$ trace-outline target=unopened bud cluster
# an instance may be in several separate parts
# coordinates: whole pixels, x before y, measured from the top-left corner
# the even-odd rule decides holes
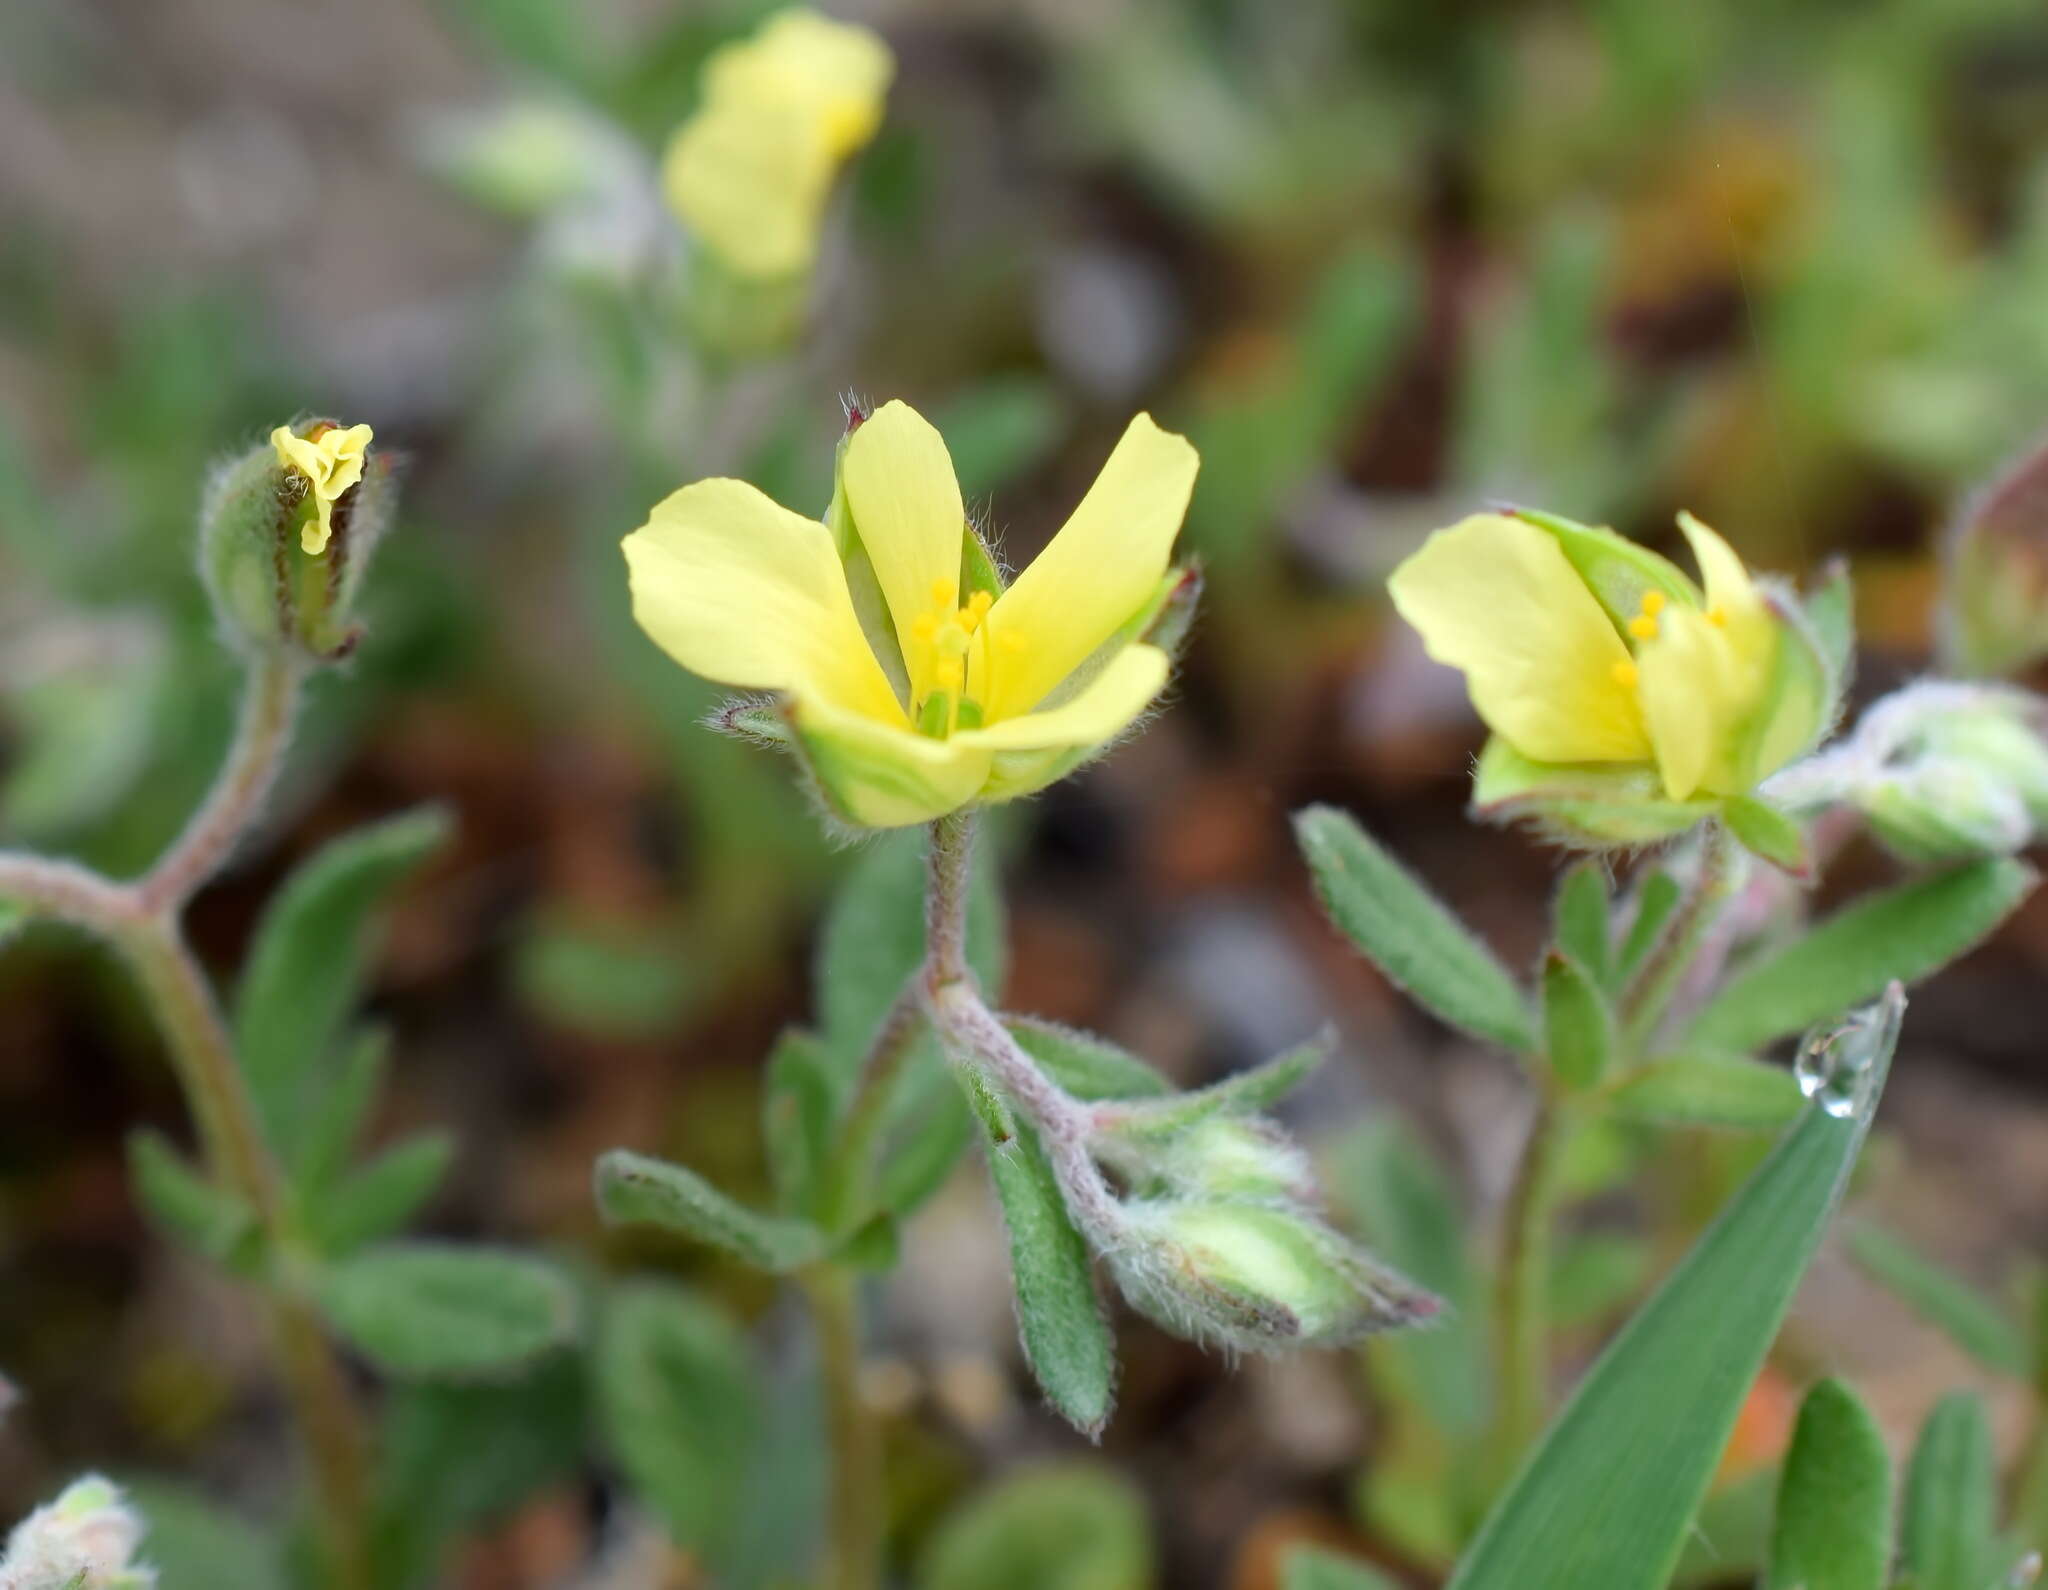
[[[290,647],[317,661],[334,661],[351,653],[361,635],[352,615],[356,595],[375,546],[388,524],[394,492],[389,461],[371,449],[371,427],[320,420],[275,430],[267,442],[224,464],[211,480],[201,511],[200,567],[223,629],[236,644],[258,650]]]
[[[146,1527],[115,1484],[95,1475],[75,1481],[52,1503],[34,1512],[13,1530],[0,1563],[0,1590],[155,1590],[156,1570],[134,1562]]]
[[[1854,798],[1879,839],[1905,860],[1930,864],[2020,851],[2048,824],[2048,747],[2039,703],[2021,692],[1998,689],[1972,690],[1966,697],[1943,687],[1931,687],[1917,702],[1913,691],[1902,692],[1890,754],[1859,783]]]

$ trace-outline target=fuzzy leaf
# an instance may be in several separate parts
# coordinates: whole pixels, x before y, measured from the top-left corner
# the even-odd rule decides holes
[[[345,1171],[351,1152],[369,1120],[389,1070],[391,1043],[389,1030],[371,1026],[350,1038],[330,1088],[302,1137],[292,1165],[292,1180],[306,1203],[316,1203],[327,1187]]]
[[[1859,1265],[1984,1366],[1998,1373],[2025,1379],[2033,1361],[2025,1335],[1998,1304],[1966,1282],[1944,1270],[1889,1233],[1873,1226],[1859,1225],[1849,1233],[1849,1251]]]
[[[733,1544],[752,1474],[751,1457],[762,1438],[766,1415],[761,1374],[745,1336],[723,1311],[673,1283],[640,1282],[619,1289],[607,1307],[596,1349],[595,1385],[604,1434],[638,1496],[651,1507],[677,1545],[720,1562]]]
[[[613,1150],[600,1157],[596,1170],[596,1199],[606,1221],[617,1224],[650,1223],[719,1247],[757,1268],[784,1274],[816,1259],[823,1250],[822,1232],[805,1221],[758,1213],[722,1193],[687,1168],[623,1150]]]
[[[1452,1581],[1452,1590],[1663,1590],[1744,1402],[1853,1169],[1888,1069],[1896,1027],[1886,1027],[1871,1057],[1859,1108],[1842,1118],[1811,1107],[1731,1200],[1707,1232],[1595,1364],[1491,1513]]]
[[[1610,983],[1613,959],[1609,937],[1610,899],[1605,865],[1596,858],[1584,858],[1567,872],[1557,892],[1553,906],[1553,936],[1556,946],[1580,965],[1597,982],[1605,986]]]
[[[1765,1590],[1885,1590],[1891,1553],[1892,1521],[1892,1467],[1881,1430],[1861,1400],[1847,1384],[1833,1379],[1817,1382],[1804,1399],[1780,1481]]]
[[[1535,1047],[1535,1029],[1527,999],[1497,959],[1422,885],[1348,815],[1329,807],[1312,807],[1296,815],[1296,832],[1327,912],[1357,947],[1413,998],[1451,1025],[1526,1054]]]
[[[837,1087],[821,1042],[812,1034],[794,1027],[781,1033],[768,1059],[762,1096],[762,1138],[779,1205],[787,1213],[801,1213],[809,1210],[830,1155]]]
[[[1369,1564],[1312,1546],[1295,1546],[1281,1559],[1280,1590],[1395,1590],[1394,1582]]]
[[[1100,1037],[1076,1031],[1036,1017],[1004,1017],[1005,1026],[1022,1047],[1056,1083],[1078,1098],[1091,1101],[1128,1098],[1138,1099],[1171,1094],[1171,1084],[1145,1061]]]
[[[1984,1590],[1993,1578],[1997,1486],[1991,1430],[1982,1400],[1973,1393],[1951,1393],[1937,1405],[1924,1424],[1909,1463],[1903,1497],[1900,1538],[1901,1566],[1916,1590]]]
[[[242,1198],[210,1181],[159,1133],[140,1128],[129,1135],[127,1142],[130,1173],[137,1199],[157,1226],[167,1235],[232,1270],[247,1273],[261,1249],[261,1237],[255,1213]]]
[[[1788,1069],[1738,1056],[1679,1055],[1654,1061],[1628,1076],[1605,1096],[1609,1108],[1620,1118],[1661,1124],[1713,1126],[1740,1130],[1768,1130],[1780,1128],[1795,1117],[1804,1103],[1796,1080]]]
[[[977,1495],[942,1522],[930,1541],[917,1582],[921,1590],[1151,1590],[1155,1573],[1143,1498],[1115,1469],[1086,1461],[1049,1464],[1023,1470]]]
[[[355,1168],[322,1192],[305,1213],[315,1246],[330,1257],[339,1257],[397,1234],[413,1219],[444,1181],[455,1154],[455,1138],[445,1131],[428,1131],[406,1139]]]
[[[238,1052],[272,1140],[287,1159],[295,1158],[301,1137],[321,1109],[321,1070],[359,997],[368,959],[373,914],[402,880],[447,839],[452,824],[443,810],[423,808],[354,832],[329,843],[296,870],[270,904],[256,932],[235,1002],[233,1023]]]
[[[387,1372],[400,1377],[466,1377],[498,1374],[512,1370],[570,1339],[576,1329],[577,1298],[563,1275],[548,1263],[514,1252],[428,1243],[377,1246],[329,1267],[316,1279],[316,1297],[330,1322],[358,1351]]]
[[[1818,925],[1808,935],[1751,963],[1727,981],[1695,1022],[1691,1036],[1696,1043],[1736,1051],[1749,1051],[1877,995],[1894,979],[1910,985],[1964,953],[1992,931],[2032,888],[2036,874],[2022,863],[2001,859],[1978,862],[1862,899]]]
[[[1010,1143],[990,1146],[987,1158],[1006,1224],[1019,1326],[1028,1361],[1050,1404],[1090,1440],[1098,1438],[1112,1411],[1116,1366],[1114,1346],[1093,1276],[1087,1244],[1073,1223],[1040,1143],[1029,1128],[1019,1127]]]
[[[1116,1112],[1117,1129],[1130,1138],[1171,1137],[1204,1120],[1223,1115],[1252,1115],[1265,1111],[1307,1080],[1327,1059],[1334,1045],[1334,1034],[1328,1031],[1258,1066],[1244,1070],[1207,1087],[1186,1093],[1137,1100],[1126,1110]]]
[[[1633,977],[1658,944],[1682,896],[1682,888],[1669,872],[1658,868],[1643,878],[1636,887],[1634,913],[1616,962],[1615,983],[1619,987]]]
[[[1616,1045],[1615,1019],[1607,998],[1591,973],[1561,950],[1552,950],[1544,963],[1541,991],[1546,1054],[1553,1072],[1567,1091],[1578,1092],[1597,1086],[1613,1063]]]
[[[1757,798],[1742,796],[1723,802],[1721,815],[1729,830],[1746,849],[1796,878],[1805,878],[1810,874],[1812,863],[1804,830],[1799,823],[1785,813]]]

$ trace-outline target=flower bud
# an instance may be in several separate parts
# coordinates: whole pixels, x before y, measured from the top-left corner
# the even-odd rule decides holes
[[[152,1590],[156,1583],[155,1570],[132,1563],[146,1527],[115,1485],[99,1476],[88,1476],[71,1484],[56,1501],[32,1513],[11,1533],[5,1558],[0,1560],[0,1590]]]
[[[1869,779],[1858,792],[1858,801],[1877,837],[1904,861],[1929,865],[2018,852],[2028,843],[2034,825],[2012,784],[1962,760],[1931,757]]]
[[[1417,1323],[1440,1311],[1438,1300],[1372,1260],[1317,1218],[1301,1210],[1264,1204],[1141,1200],[1125,1205],[1125,1227],[1106,1255],[1118,1285],[1135,1309],[1176,1335],[1233,1349],[1267,1351],[1307,1345],[1342,1343],[1371,1332]]]
[[[316,421],[298,428],[278,427],[268,442],[221,466],[210,483],[201,511],[201,571],[224,632],[238,644],[259,650],[291,645],[319,661],[336,660],[352,651],[360,636],[351,612],[364,570],[387,524],[394,494],[388,460],[370,451],[371,428]]]
[[[1315,1183],[1306,1155],[1285,1133],[1268,1121],[1214,1114],[1170,1135],[1104,1131],[1091,1140],[1091,1149],[1143,1195],[1225,1199],[1233,1202],[1303,1204],[1315,1200]]]
[[[2048,828],[2048,740],[2041,731],[2039,703],[2016,694],[1980,711],[1940,715],[1926,726],[1922,743],[1923,756],[1955,761],[2008,784],[2037,828]]]

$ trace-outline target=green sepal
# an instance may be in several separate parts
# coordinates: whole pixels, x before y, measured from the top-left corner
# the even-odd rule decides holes
[[[1863,1402],[1841,1380],[1819,1381],[1804,1398],[1780,1480],[1765,1590],[1884,1590],[1892,1555],[1892,1465],[1881,1430]]]
[[[656,1225],[722,1249],[760,1270],[786,1274],[814,1261],[824,1251],[824,1235],[809,1222],[759,1213],[733,1200],[684,1167],[623,1150],[612,1150],[598,1159],[595,1176],[596,1200],[607,1223]]]
[[[1717,804],[1712,798],[1675,801],[1665,795],[1659,774],[1650,766],[1540,763],[1523,755],[1498,736],[1490,738],[1477,761],[1472,796],[1472,811],[1480,819],[1499,822],[1527,821],[1562,843],[1589,849],[1629,848],[1660,843],[1684,832],[1715,812]]]
[[[1787,813],[1755,796],[1735,796],[1723,802],[1720,815],[1728,830],[1744,848],[1795,878],[1804,880],[1812,876],[1812,858],[1804,827]]]
[[[1641,612],[1643,596],[1654,590],[1673,602],[1698,610],[1704,603],[1700,590],[1677,566],[1653,551],[1604,527],[1593,527],[1544,511],[1516,507],[1510,514],[1553,535],[1565,556],[1621,631]]]

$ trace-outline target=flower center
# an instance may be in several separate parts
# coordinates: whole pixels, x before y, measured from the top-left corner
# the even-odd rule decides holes
[[[919,615],[911,624],[917,655],[911,659],[913,675],[928,686],[914,705],[914,715],[920,733],[943,739],[959,727],[978,727],[984,719],[981,698],[987,694],[989,639],[981,630],[995,599],[988,590],[975,590],[964,604],[954,608],[950,583],[935,579],[932,588],[932,610]],[[1003,650],[1021,649],[1021,640],[1005,635]]]

